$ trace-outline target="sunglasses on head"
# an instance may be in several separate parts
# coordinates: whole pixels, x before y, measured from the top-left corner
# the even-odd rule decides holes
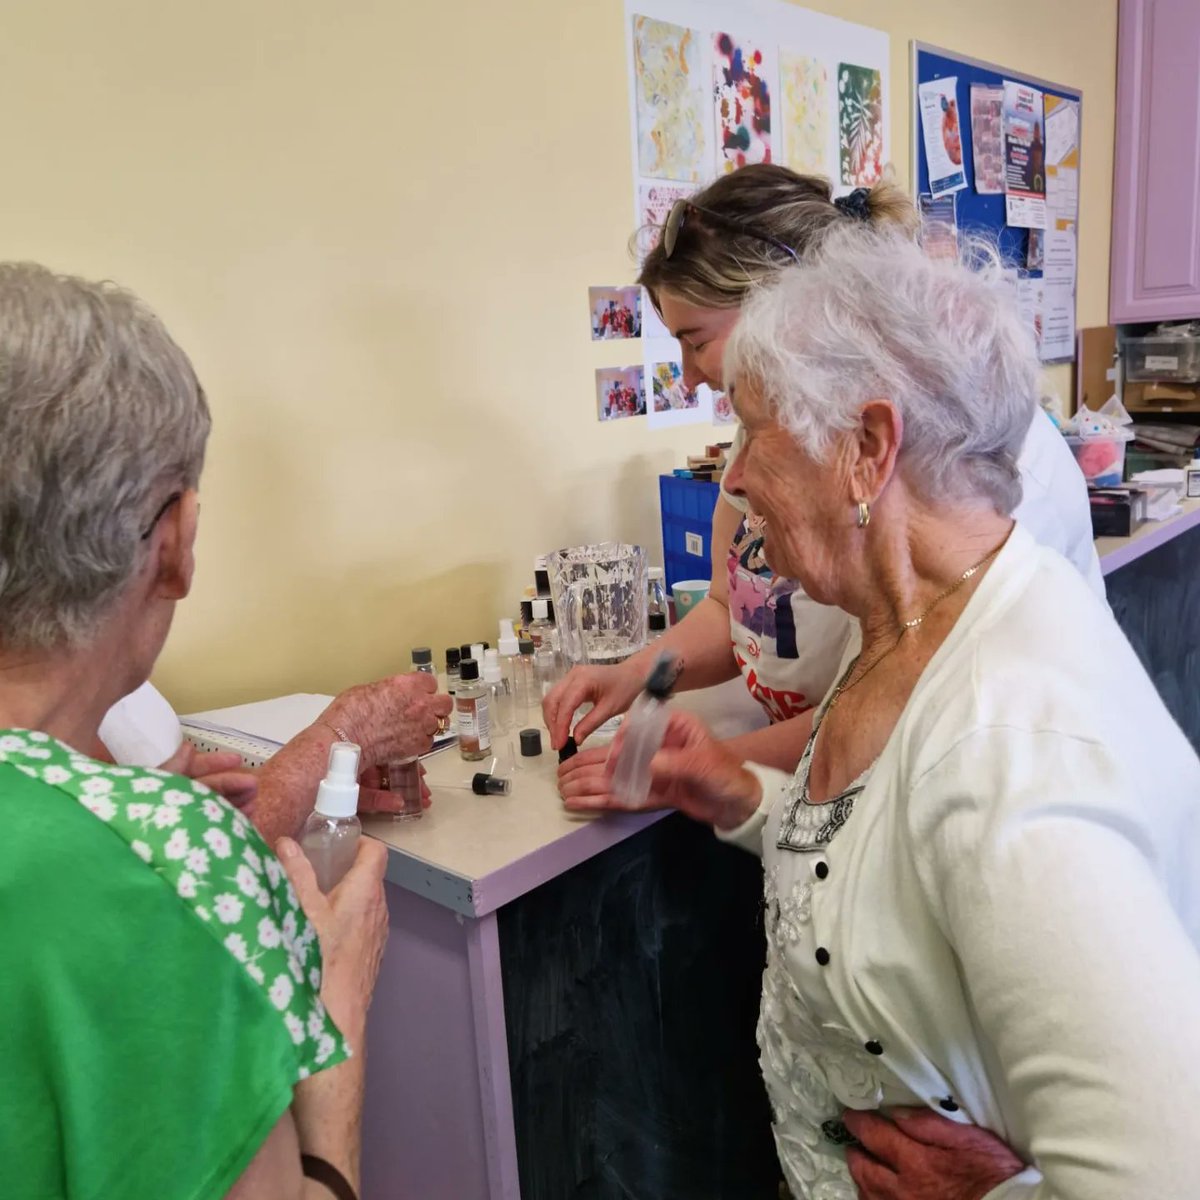
[[[662,243],[665,256],[671,258],[677,245],[679,236],[684,227],[689,212],[701,214],[711,222],[729,231],[767,243],[789,255],[798,264],[799,256],[791,246],[738,221],[684,199],[673,205],[663,226]]]

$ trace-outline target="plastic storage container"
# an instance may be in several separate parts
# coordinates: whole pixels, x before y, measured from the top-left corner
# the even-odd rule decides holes
[[[1200,382],[1200,337],[1167,338],[1160,335],[1125,339],[1124,345],[1126,381],[1134,382],[1169,381],[1185,383]]]
[[[1072,451],[1089,487],[1112,487],[1118,485],[1124,480],[1125,456],[1128,440],[1115,437],[1098,437],[1082,438],[1068,434],[1065,439]]]
[[[668,589],[677,581],[711,577],[711,536],[713,511],[720,495],[720,485],[714,482],[695,480],[663,474],[660,478],[660,499],[665,573]]]

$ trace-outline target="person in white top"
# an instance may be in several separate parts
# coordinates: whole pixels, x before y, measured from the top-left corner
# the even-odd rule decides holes
[[[580,704],[595,705],[573,728],[577,742],[633,702],[657,654],[668,648],[684,658],[681,688],[700,688],[740,675],[774,724],[735,741],[739,754],[790,770],[800,758],[814,705],[829,687],[850,635],[850,619],[836,608],[815,602],[796,581],[777,574],[764,562],[762,521],[724,487],[712,523],[712,584],[708,597],[653,646],[616,667],[578,667],[546,698],[545,716],[554,746],[564,743]],[[643,265],[640,279],[682,349],[685,383],[722,388],[722,355],[745,301],[782,269],[804,259],[829,231],[892,229],[914,235],[918,222],[912,201],[887,180],[834,202],[828,181],[771,164],[756,164],[722,178],[674,208]],[[1048,417],[1033,408],[1018,460],[1023,494],[1014,515],[1041,543],[1068,557],[1101,598],[1105,588],[1093,542],[1086,484],[1070,451]],[[560,786],[564,799],[579,807],[606,805],[605,748],[584,750],[561,767]],[[732,469],[745,434],[738,429],[727,469]]]
[[[1042,546],[1010,515],[1020,494],[1015,460],[1029,424],[1038,359],[1000,274],[930,260],[905,238],[831,236],[811,260],[751,300],[727,350],[733,400],[747,437],[726,486],[766,518],[765,557],[817,600],[851,613],[856,630],[793,776],[741,762],[692,715],[674,712],[652,769],[656,802],[674,805],[763,857],[767,949],[758,1037],[780,1160],[795,1200],[1188,1200],[1200,1197],[1200,1160],[1194,1148],[1200,1074],[1200,763],[1106,606],[1062,556]]]

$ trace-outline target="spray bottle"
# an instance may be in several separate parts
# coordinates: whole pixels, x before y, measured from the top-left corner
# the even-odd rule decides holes
[[[361,827],[357,814],[360,746],[346,742],[336,742],[331,746],[326,777],[320,783],[314,810],[307,820],[300,839],[301,847],[313,866],[319,888],[324,893],[330,892],[350,869],[356,856]]]
[[[616,758],[612,776],[612,793],[633,808],[645,807],[651,787],[650,763],[662,745],[670,715],[668,703],[674,685],[680,673],[679,659],[673,653],[665,652],[658,657],[645,682],[643,690],[631,708],[623,724],[621,741],[615,744]]]

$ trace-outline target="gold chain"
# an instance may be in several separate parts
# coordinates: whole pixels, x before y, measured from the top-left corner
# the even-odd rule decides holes
[[[963,586],[995,557],[1007,542],[1007,537],[983,558],[967,569],[953,582],[936,597],[914,618],[900,623],[900,631],[894,643],[875,658],[870,663],[851,683],[847,681],[857,665],[860,656],[856,657],[831,697],[825,711],[827,715],[844,692],[861,683],[881,662],[898,648],[907,631],[918,629],[933,609]]]

